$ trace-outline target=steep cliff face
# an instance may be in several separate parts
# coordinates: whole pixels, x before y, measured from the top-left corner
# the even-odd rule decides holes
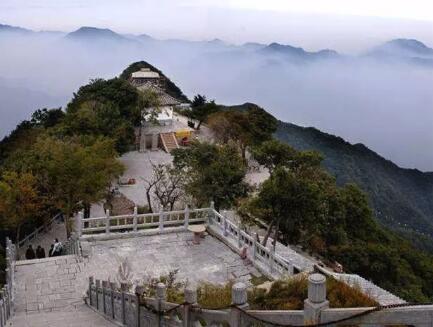
[[[409,238],[419,247],[433,252],[433,173],[425,173],[415,169],[404,169],[385,159],[362,144],[351,144],[339,137],[324,133],[314,128],[305,128],[289,123],[280,122],[275,136],[280,140],[287,143],[300,150],[317,150],[325,156],[324,165],[329,172],[336,177],[338,184],[357,183],[368,195],[376,216],[383,224]]]

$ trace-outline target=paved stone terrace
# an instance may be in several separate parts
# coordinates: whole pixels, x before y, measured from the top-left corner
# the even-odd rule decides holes
[[[224,283],[230,280],[242,280],[248,284],[252,275],[260,276],[259,272],[251,265],[245,265],[242,259],[225,245],[212,236],[208,235],[202,240],[200,245],[193,245],[192,240],[192,233],[186,232],[159,235],[104,241],[95,241],[91,243],[91,255],[86,266],[86,275],[94,275],[96,279],[117,281],[119,266],[126,260],[130,269],[131,279],[139,281],[151,277],[157,277],[161,275],[166,275],[171,271],[178,269],[177,276],[179,280],[194,282],[207,281],[214,283]]]

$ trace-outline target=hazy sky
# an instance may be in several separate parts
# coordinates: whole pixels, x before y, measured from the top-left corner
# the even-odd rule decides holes
[[[389,39],[398,37],[417,38],[431,46],[433,45],[433,1],[428,0],[282,0],[98,0],[0,0],[0,22],[36,29],[70,31],[84,25],[108,27],[122,33],[147,33],[160,38],[208,39],[220,38],[230,42],[239,43],[249,41],[270,42],[274,41],[302,46],[308,49],[331,48],[347,52],[356,52]]]

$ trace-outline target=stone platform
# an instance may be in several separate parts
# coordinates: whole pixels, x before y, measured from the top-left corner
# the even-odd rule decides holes
[[[86,275],[93,275],[96,279],[118,281],[119,276],[118,272],[120,264],[125,263],[131,279],[137,281],[145,280],[150,277],[158,277],[162,275],[167,275],[170,271],[178,270],[177,276],[179,280],[192,282],[205,281],[213,283],[224,283],[230,280],[236,281],[241,280],[249,284],[252,275],[260,276],[259,272],[251,265],[246,265],[240,257],[217,239],[209,235],[202,239],[199,245],[192,244],[193,234],[189,232],[179,232],[166,234],[105,241],[91,241],[89,261],[86,265]]]

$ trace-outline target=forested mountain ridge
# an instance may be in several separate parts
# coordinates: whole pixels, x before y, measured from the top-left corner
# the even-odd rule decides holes
[[[410,239],[418,246],[431,252],[433,247],[433,172],[425,173],[415,169],[404,169],[385,159],[362,144],[351,144],[336,136],[324,133],[314,128],[305,128],[289,123],[280,122],[275,137],[287,143],[300,150],[317,150],[325,157],[324,166],[336,179],[338,184],[355,183],[367,193],[375,215],[380,222]]]

